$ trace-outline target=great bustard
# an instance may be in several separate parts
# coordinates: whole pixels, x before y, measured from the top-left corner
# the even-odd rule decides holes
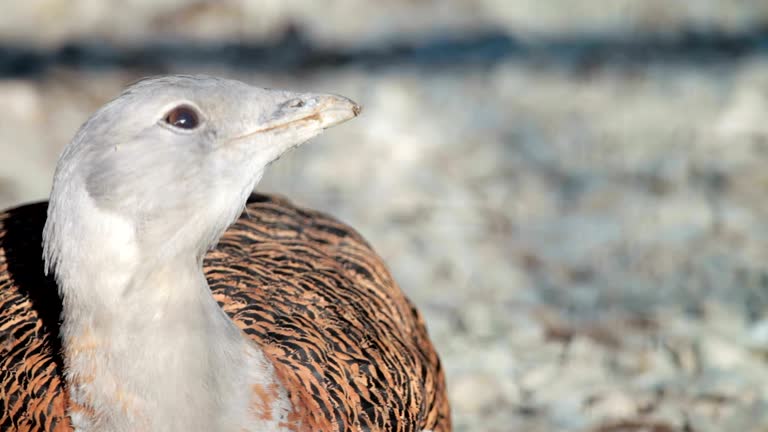
[[[344,97],[256,88],[236,81],[200,76],[167,76],[140,81],[96,112],[81,128],[59,159],[50,202],[30,205],[0,213],[0,430],[165,431],[450,431],[450,420],[443,373],[419,313],[402,293],[375,252],[353,229],[321,213],[296,207],[284,199],[250,194],[267,165],[286,151],[319,134],[324,129],[357,116],[360,107]],[[248,216],[239,217],[245,204]]]

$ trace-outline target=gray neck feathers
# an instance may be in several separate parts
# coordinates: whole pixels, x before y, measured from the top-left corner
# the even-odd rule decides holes
[[[55,273],[63,303],[62,343],[64,352],[67,381],[73,406],[81,405],[87,409],[71,412],[73,422],[84,430],[250,430],[255,431],[282,430],[276,425],[254,416],[250,406],[252,382],[271,386],[277,382],[272,367],[259,348],[248,341],[214,301],[202,271],[202,253],[228,225],[224,222],[211,233],[190,243],[182,241],[154,243],[155,239],[141,235],[133,221],[97,205],[80,179],[72,177],[54,187],[44,234],[44,251],[47,268]],[[205,221],[191,219],[174,235],[201,234],[193,229]],[[287,396],[283,396],[274,402],[276,411],[288,412]],[[282,417],[273,416],[275,423]]]

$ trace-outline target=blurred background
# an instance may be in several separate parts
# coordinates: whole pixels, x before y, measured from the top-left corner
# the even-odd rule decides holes
[[[709,431],[768,431],[768,226],[764,223],[768,210],[768,2],[760,0],[393,0],[377,2],[357,0],[174,1],[27,0],[4,5],[0,18],[0,209],[47,197],[57,155],[87,116],[138,77],[166,73],[204,73],[231,77],[263,86],[340,93],[365,105],[363,116],[328,132],[275,164],[259,188],[331,213],[360,230],[388,263],[403,289],[422,310],[447,371],[456,431],[710,432]]]

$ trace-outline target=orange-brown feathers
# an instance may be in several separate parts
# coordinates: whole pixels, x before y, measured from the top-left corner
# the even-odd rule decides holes
[[[246,335],[262,348],[287,391],[293,407],[288,426],[297,431],[391,431],[395,432],[450,431],[450,417],[443,372],[419,313],[398,288],[383,263],[358,233],[327,215],[297,207],[283,199],[254,194],[249,201],[246,212],[224,235],[216,248],[205,257],[205,273],[215,299]],[[41,237],[46,211],[45,203],[25,206],[0,214],[0,431],[70,431],[58,332],[61,306],[54,281],[43,275]],[[253,388],[253,409],[268,406],[277,389]]]

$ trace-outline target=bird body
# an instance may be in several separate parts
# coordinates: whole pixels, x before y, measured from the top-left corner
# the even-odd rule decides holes
[[[136,84],[93,116],[64,151],[59,163],[50,203],[22,207],[0,215],[0,426],[1,430],[367,431],[450,431],[450,422],[443,373],[419,313],[401,292],[376,254],[354,230],[323,214],[297,207],[286,200],[249,194],[270,162],[323,129],[358,114],[356,105],[341,97],[258,89],[237,82],[206,77],[163,77]],[[127,115],[141,109],[138,118]]]

